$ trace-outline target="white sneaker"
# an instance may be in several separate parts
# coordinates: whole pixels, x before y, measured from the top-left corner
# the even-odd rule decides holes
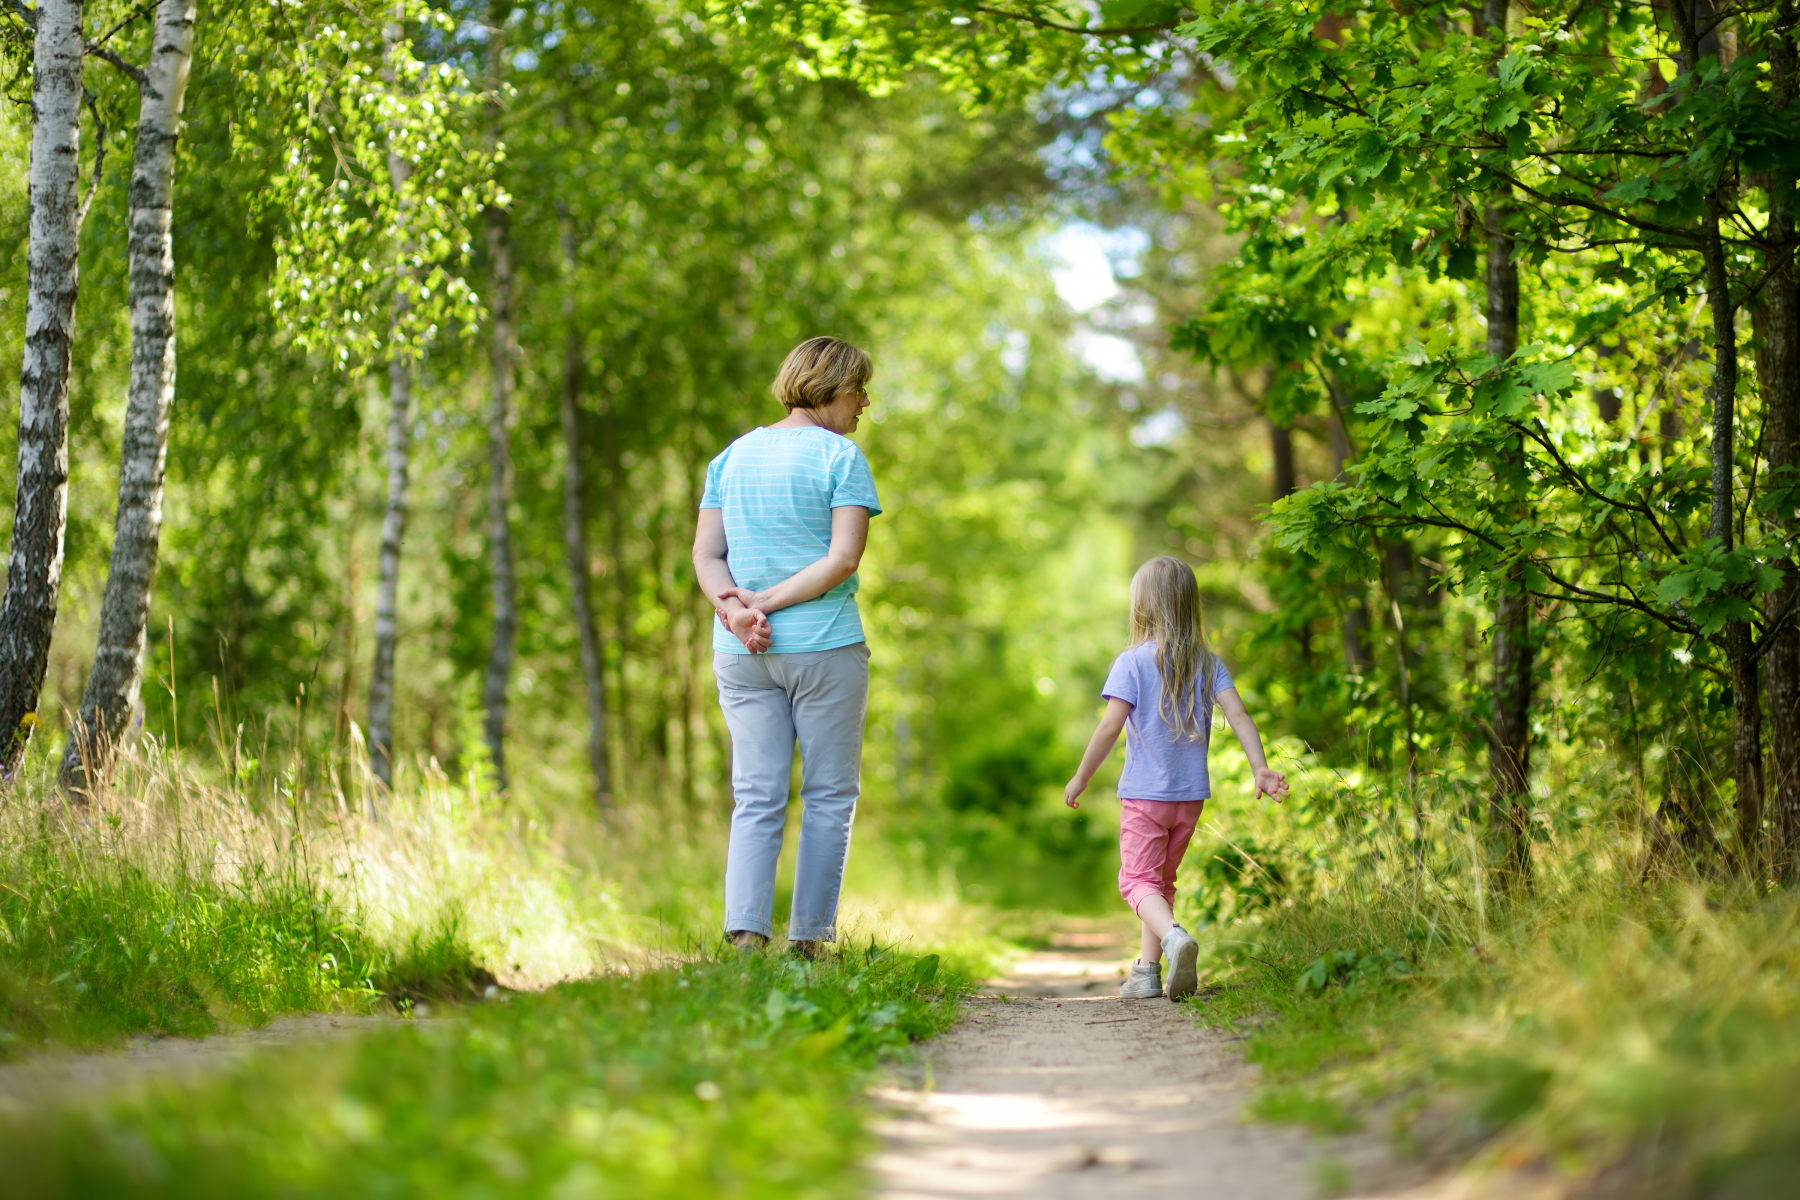
[[[1170,1000],[1178,1000],[1193,994],[1197,989],[1197,970],[1198,944],[1183,928],[1176,924],[1162,940],[1161,945],[1164,957],[1170,967],[1167,993]]]
[[[1122,998],[1139,999],[1160,998],[1163,993],[1159,963],[1151,963],[1133,962],[1130,975],[1121,986],[1119,994]]]

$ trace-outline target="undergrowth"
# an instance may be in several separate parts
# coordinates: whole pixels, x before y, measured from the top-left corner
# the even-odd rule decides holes
[[[762,953],[595,978],[464,1010],[455,1020],[406,1022],[354,1042],[261,1057],[199,1082],[159,1082],[92,1106],[38,1113],[0,1128],[0,1156],[20,1193],[38,1196],[447,1195],[830,1197],[861,1194],[859,1163],[872,1146],[863,1088],[878,1059],[951,1023],[965,982],[933,957],[897,953],[871,943],[817,963]]]
[[[1404,803],[1341,787],[1323,803],[1275,814],[1233,811],[1215,829],[1224,850],[1200,862],[1201,893],[1187,900],[1191,920],[1208,934],[1207,988],[1196,1008],[1202,1020],[1244,1031],[1248,1054],[1265,1072],[1253,1114],[1333,1132],[1371,1123],[1421,1148],[1486,1167],[1539,1165],[1589,1183],[1604,1179],[1620,1196],[1783,1196],[1800,1170],[1800,1124],[1792,1105],[1793,1081],[1800,1078],[1800,895],[1657,868],[1631,826],[1598,816],[1584,825],[1540,828],[1533,885],[1508,895],[1484,872],[1473,832],[1450,817],[1427,822],[1420,840]]]
[[[280,1013],[353,1005],[379,996],[388,956],[329,894],[301,873],[251,869],[227,883],[189,872],[153,870],[129,861],[89,860],[41,847],[0,864],[0,1057],[46,1043],[92,1045],[137,1032],[196,1036],[214,1032],[222,1022],[259,1024]]]
[[[540,884],[545,872],[494,817],[482,820],[477,790],[452,788],[440,774],[410,794],[310,793],[289,786],[285,795],[258,795],[217,771],[187,766],[146,738],[124,764],[120,788],[87,804],[70,804],[44,779],[20,781],[0,810],[0,1060],[48,1045],[98,1047],[135,1034],[199,1036],[296,1012],[360,1010],[433,998],[466,999],[484,995],[498,982],[483,960],[509,948],[470,937],[468,916],[486,896],[481,841],[493,834],[515,894]],[[514,898],[504,917],[517,933],[531,914]]]

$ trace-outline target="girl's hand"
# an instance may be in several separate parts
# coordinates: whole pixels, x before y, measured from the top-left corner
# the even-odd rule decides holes
[[[1259,795],[1266,794],[1278,804],[1290,793],[1283,773],[1266,767],[1255,770],[1255,793]]]
[[[1080,809],[1078,798],[1085,791],[1088,784],[1077,777],[1069,781],[1065,788],[1065,805],[1073,809]]]

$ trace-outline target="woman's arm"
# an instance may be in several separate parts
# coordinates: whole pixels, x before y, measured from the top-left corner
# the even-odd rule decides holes
[[[816,598],[842,583],[858,570],[866,545],[870,520],[869,509],[859,506],[844,506],[831,509],[832,531],[830,545],[824,557],[779,583],[759,593],[750,593],[738,588],[732,594],[753,609],[766,614]]]
[[[743,604],[726,560],[728,548],[721,509],[700,509],[698,516],[692,560],[698,583],[727,627],[755,654],[768,649],[771,639],[771,630],[765,614]]]
[[[1256,793],[1268,795],[1278,803],[1289,793],[1284,774],[1269,768],[1259,733],[1237,690],[1231,688],[1217,694],[1215,699],[1236,735],[1254,770]]]
[[[1065,803],[1072,808],[1079,808],[1078,797],[1086,790],[1093,776],[1112,751],[1133,707],[1129,702],[1116,698],[1108,698],[1108,705],[1091,739],[1075,776],[1065,787]]]

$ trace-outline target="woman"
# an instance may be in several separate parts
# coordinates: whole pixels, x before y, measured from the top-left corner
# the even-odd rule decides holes
[[[698,581],[721,619],[714,636],[714,667],[720,702],[731,737],[734,804],[725,878],[725,932],[739,948],[766,944],[771,935],[776,866],[783,838],[795,741],[802,756],[802,824],[788,936],[797,951],[809,957],[835,937],[835,917],[860,785],[861,746],[867,703],[869,655],[854,598],[870,518],[881,511],[866,458],[849,439],[865,406],[872,364],[867,353],[835,338],[817,336],[789,353],[772,386],[788,415],[771,426],[755,429],[727,447],[708,467],[692,557]]]

